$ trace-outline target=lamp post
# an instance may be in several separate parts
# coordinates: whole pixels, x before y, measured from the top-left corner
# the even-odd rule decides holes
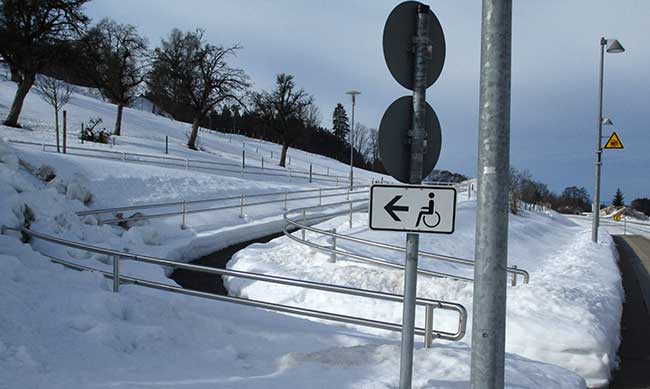
[[[592,206],[592,211],[593,215],[592,222],[592,240],[595,244],[598,240],[599,216],[600,202],[600,182],[602,159],[602,127],[604,123],[604,119],[602,115],[603,89],[603,78],[604,56],[605,49],[609,53],[620,53],[626,51],[616,39],[607,39],[602,37],[600,41],[600,61],[599,84],[599,98],[597,134],[595,169],[595,176],[594,199]]]
[[[353,145],[354,137],[354,130],[355,120],[354,122],[355,110],[356,96],[362,93],[355,90],[351,90],[345,93],[350,95],[352,99],[352,113],[350,133],[350,190],[354,189],[353,188],[353,153],[354,149]]]

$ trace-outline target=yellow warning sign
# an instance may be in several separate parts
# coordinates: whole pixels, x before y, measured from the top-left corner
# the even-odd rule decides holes
[[[624,147],[619,137],[616,132],[613,132],[607,141],[604,147],[604,149],[624,149]]]
[[[613,220],[618,222],[621,221],[621,214],[616,214],[613,216]]]

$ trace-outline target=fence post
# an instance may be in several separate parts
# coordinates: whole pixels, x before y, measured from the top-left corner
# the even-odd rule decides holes
[[[181,208],[182,214],[181,229],[186,229],[186,202],[184,199],[182,202],[182,210]]]
[[[424,342],[425,348],[431,348],[433,339],[433,311],[434,307],[430,304],[426,304],[425,309],[425,337]]]
[[[85,143],[84,142],[83,135],[84,124],[82,121],[81,123],[80,140],[81,144]]]
[[[467,199],[468,201],[471,200],[471,193],[472,185],[470,185],[472,184],[468,185],[468,194]]]
[[[284,209],[286,212],[287,208],[287,205],[288,191],[285,191],[284,196]]]
[[[67,152],[67,111],[65,110],[63,110],[63,153],[66,154]]]
[[[319,188],[319,206],[322,205],[322,190],[323,189]]]
[[[330,257],[329,262],[334,263],[336,263],[336,246],[337,248],[336,241],[336,236],[334,235],[332,236],[331,237],[331,249],[333,250],[331,253]],[[335,234],[337,233],[336,229],[334,228],[329,231]]]
[[[264,157],[261,157],[261,168],[263,171],[264,167]]]
[[[331,175],[330,174],[330,169],[331,168],[327,167],[327,176]]]
[[[42,142],[42,151],[45,152],[46,148],[45,144],[46,143]]]
[[[244,218],[244,209],[245,195],[246,194],[242,193],[240,201],[240,213],[239,217],[241,218]]]
[[[289,165],[292,164],[291,160],[291,156],[289,156],[289,162],[288,163]]]
[[[305,225],[306,221],[306,212],[303,208],[302,213],[302,220],[303,226]],[[305,238],[305,229],[303,228],[301,229],[302,233],[302,239],[304,242]]]
[[[352,220],[353,212],[353,206],[351,201],[349,204],[349,226],[351,229],[353,224]]]
[[[513,287],[517,285],[517,273],[513,273],[512,281],[512,285]],[[516,265],[512,265],[513,269],[517,269],[517,267]]]
[[[122,152],[121,158],[122,156],[122,161],[125,161],[126,159],[126,157],[125,152]]]
[[[165,154],[168,154],[168,136],[165,136]]]
[[[119,280],[120,274],[119,270],[120,256],[118,255],[114,255],[113,258],[113,292],[117,293],[118,291],[119,293],[120,282],[120,278]]]
[[[185,161],[185,169],[188,170],[189,168],[189,159],[186,158]]]
[[[309,175],[309,183],[312,183],[312,165],[310,162]]]
[[[273,151],[271,151],[270,154],[270,158],[273,159]]]

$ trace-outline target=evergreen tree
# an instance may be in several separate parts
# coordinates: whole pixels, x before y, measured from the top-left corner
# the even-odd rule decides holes
[[[335,135],[338,139],[346,140],[349,132],[350,128],[347,115],[345,109],[341,103],[338,103],[334,109],[332,122],[333,124],[333,131]]]
[[[612,201],[612,205],[615,206],[624,206],[624,197],[622,192],[619,187],[617,190]]]

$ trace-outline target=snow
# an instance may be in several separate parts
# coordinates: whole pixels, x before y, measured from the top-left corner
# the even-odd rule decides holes
[[[616,354],[618,349],[623,292],[616,262],[617,254],[611,238],[607,233],[601,233],[601,244],[591,244],[589,231],[552,212],[541,214],[527,212],[519,216],[511,215],[509,235],[509,264],[530,271],[531,283],[508,288],[507,326],[507,351],[529,358],[569,368],[584,377],[590,386],[601,386],[607,383],[612,367],[616,367]],[[404,272],[340,258],[334,263],[329,262],[329,255],[301,245],[282,236],[266,244],[253,245],[237,253],[228,264],[228,268],[365,288],[402,294]],[[342,297],[323,292],[282,287],[242,279],[227,279],[227,288],[232,295],[273,302],[291,303],[341,314],[357,314],[368,318],[399,323],[402,305],[354,297]],[[473,258],[475,201],[462,201],[458,206],[456,233],[451,236],[421,236],[420,243],[423,251]],[[461,303],[472,313],[472,283],[419,276],[418,296]],[[350,230],[344,217],[331,220],[318,227],[327,230],[335,227],[338,232],[389,244],[404,246],[404,235],[367,230],[367,215],[358,214]],[[403,260],[403,254],[337,240],[337,248],[399,263]],[[473,278],[473,267],[422,259],[420,266],[426,269]],[[457,327],[457,316],[435,312],[435,328],[451,332]],[[308,232],[307,239],[328,247],[329,238]],[[415,325],[424,326],[424,311],[419,307]],[[463,342],[471,342],[468,335]]]
[[[23,244],[21,233],[9,232],[0,236],[0,378],[0,388],[177,387],[202,388],[334,387],[379,388],[398,386],[399,340],[395,334],[310,320],[298,317],[123,284],[119,293],[111,293],[111,282],[94,273],[74,271],[49,262],[48,255],[102,270],[111,270],[112,258],[33,239]],[[242,219],[238,209],[189,215],[186,230],[180,229],[180,218],[152,219],[127,229],[98,223],[96,216],[78,217],[75,212],[91,209],[167,201],[200,199],[325,187],[330,184],[264,174],[242,176],[233,172],[213,172],[44,152],[38,147],[11,145],[0,139],[0,224],[12,227],[29,225],[33,230],[67,239],[128,252],[187,262],[232,244],[279,231],[282,226],[282,203],[246,208]],[[193,152],[183,146],[190,126],[134,109],[124,109],[123,135],[114,145],[83,145],[98,149],[163,155],[165,135],[170,137],[170,154],[179,157],[224,162],[239,161],[244,146],[253,160],[279,153],[279,145],[235,135],[201,133],[202,152]],[[601,282],[613,259],[608,244],[593,248],[586,244],[573,250],[572,271],[583,273],[584,283],[576,283],[565,265],[553,276],[542,263],[531,268],[531,286],[512,289],[523,300],[520,315],[539,312],[527,305],[539,303],[538,292],[551,301],[572,294],[595,306],[555,313],[564,323],[576,324],[571,315],[583,315],[586,322],[597,312],[605,317],[593,322],[594,339],[581,350],[592,352],[604,334],[616,334],[608,318],[617,314],[621,300],[588,299],[594,290],[582,289],[590,282]],[[402,286],[398,273],[341,260],[331,265],[323,256],[279,238],[266,245],[255,245],[239,254],[232,266],[241,266],[257,251],[262,271],[345,284],[372,289],[396,291]],[[583,363],[583,357],[561,367],[548,364],[535,351],[545,340],[529,343],[515,341],[506,359],[506,387],[555,388],[585,388],[584,378],[564,368]],[[416,349],[414,388],[464,387],[468,385],[470,349],[467,335],[464,343],[435,342],[434,349]],[[231,293],[254,295],[267,291],[262,300],[283,296],[302,307],[325,305],[371,315],[395,321],[399,315],[399,305],[390,309],[379,303],[340,299],[333,306],[331,298],[304,291],[301,302],[295,290],[260,287],[258,283],[237,284],[231,281]],[[46,143],[54,140],[51,109],[32,92],[26,100],[21,121],[27,129],[0,128],[0,138]],[[521,244],[515,246],[516,257],[538,252],[548,244],[526,235],[532,233],[558,234],[563,248],[579,242],[576,228],[537,219],[534,230],[527,219],[518,224]],[[74,93],[67,110],[69,128],[77,128],[90,117],[101,117],[105,124],[112,123],[115,107],[99,100],[93,93]],[[470,310],[471,285],[438,280],[422,290],[424,296],[461,302]],[[293,166],[305,170],[312,164],[317,172],[345,175],[346,165],[330,159],[291,149]],[[163,267],[122,259],[120,266],[122,274],[176,286]],[[471,226],[444,242],[447,252],[470,257]],[[10,105],[16,86],[3,80],[0,84],[0,115]],[[356,213],[354,233],[380,240],[362,228],[365,215]],[[556,336],[563,342],[584,333],[561,331],[558,323]],[[354,176],[368,181],[379,176],[359,169]],[[595,259],[604,269],[591,273],[584,265]],[[301,200],[290,203],[290,208],[316,204],[319,200]],[[613,279],[610,284],[598,285],[604,296],[615,288]],[[276,258],[284,254],[296,263],[279,263]],[[472,209],[470,202],[462,206],[466,221]],[[325,222],[345,230],[342,219]],[[437,327],[450,319],[441,314],[436,320]],[[521,259],[523,268],[537,261]],[[429,242],[429,249],[439,248],[442,243]],[[552,316],[541,311],[540,321]],[[537,331],[549,323],[535,323]],[[69,144],[79,141],[71,134]],[[562,283],[551,278],[565,276]],[[583,256],[580,249],[593,250]],[[461,275],[470,270],[457,268]],[[323,202],[341,201],[333,197]],[[387,259],[400,260],[397,254]]]

